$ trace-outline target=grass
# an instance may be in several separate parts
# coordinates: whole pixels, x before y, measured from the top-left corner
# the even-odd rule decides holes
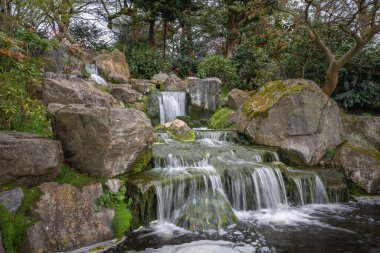
[[[38,199],[40,195],[40,190],[37,188],[33,188],[29,189],[23,189],[24,197],[21,206],[15,215],[0,205],[0,229],[3,241],[5,252],[10,253],[15,253],[20,252],[20,250],[25,241],[27,229],[34,224],[35,220],[27,215],[29,209]]]
[[[105,183],[106,179],[104,178],[94,178],[89,176],[75,171],[68,166],[64,165],[61,171],[56,180],[59,184],[70,184],[76,187],[82,187],[90,184],[97,183]]]
[[[39,119],[27,119],[23,124],[16,129],[17,131],[30,133],[39,135],[45,137],[52,137],[53,135],[52,128],[51,130],[50,122],[46,119],[43,120]]]
[[[132,216],[130,212],[125,203],[116,204],[113,208],[115,212],[115,216],[114,217],[112,226],[114,234],[115,237],[119,240],[121,240],[128,231],[129,233]]]

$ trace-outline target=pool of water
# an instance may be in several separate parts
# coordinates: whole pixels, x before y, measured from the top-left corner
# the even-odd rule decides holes
[[[362,197],[345,204],[315,205],[307,205],[299,208],[291,207],[280,208],[276,211],[270,210],[264,210],[253,212],[235,212],[240,221],[222,230],[215,230],[191,232],[169,223],[162,224],[154,223],[148,228],[142,228],[129,234],[124,242],[106,251],[110,253],[131,253],[135,252],[156,253],[224,253],[269,252],[297,253],[336,252],[366,252],[371,253],[380,252],[380,197]]]

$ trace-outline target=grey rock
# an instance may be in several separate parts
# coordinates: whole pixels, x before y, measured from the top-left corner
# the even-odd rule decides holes
[[[289,161],[298,164],[303,164],[314,165],[319,163],[327,151],[340,145],[344,140],[344,135],[343,124],[340,117],[339,109],[336,103],[322,92],[322,91],[314,82],[302,79],[271,82],[267,84],[248,100],[239,109],[235,119],[238,130],[250,137],[257,144],[280,147]]]
[[[236,89],[232,89],[228,94],[228,106],[231,108],[236,110],[237,109],[246,101],[250,98],[250,96],[247,92],[234,88]]]
[[[129,67],[125,59],[125,55],[117,49],[110,53],[104,53],[95,57],[94,61],[96,66],[99,70],[102,75],[103,75],[109,80],[116,83],[127,83],[130,78],[130,74]]]
[[[60,172],[63,158],[63,154],[60,142],[46,138],[31,134],[16,132],[12,132],[0,131],[0,184],[9,184],[11,183],[20,185],[33,186],[38,185],[44,182],[54,180]]]
[[[188,90],[190,97],[193,111],[195,111],[200,114],[208,113],[212,113],[216,111],[219,105],[219,97],[220,95],[222,82],[217,78],[209,78],[201,80],[200,78],[189,77],[186,82],[187,82]]]
[[[105,184],[113,193],[117,193],[123,185],[123,181],[118,179],[108,179]]]
[[[157,91],[153,91],[148,95],[147,108],[148,114],[152,122],[153,126],[160,124],[160,118],[159,99],[159,92]]]
[[[169,75],[165,73],[161,73],[157,74],[152,77],[152,81],[161,83],[165,83],[166,81],[169,77]]]
[[[109,209],[104,208],[98,211],[96,203],[98,198],[104,193],[101,184],[96,184],[85,186],[79,189],[67,184],[60,185],[57,183],[46,183],[39,186],[41,192],[41,196],[34,209],[30,210],[31,214],[39,221],[28,229],[26,241],[25,252],[34,253],[43,253],[63,251],[68,251],[83,247],[108,240],[113,239],[112,223],[114,216],[114,211]]]
[[[355,143],[347,142],[340,147],[339,146],[338,152],[334,159],[333,163],[342,167],[346,175],[354,182],[360,185],[367,193],[374,194],[380,194],[380,152],[371,145],[365,145],[365,146]]]
[[[141,152],[151,148],[153,141],[153,129],[149,120],[143,112],[133,109],[109,108],[103,107],[72,104],[57,110],[51,116],[53,130],[56,136],[62,143],[65,154],[65,160],[73,167],[92,176],[110,178],[124,173],[128,171],[128,167],[133,163]],[[48,107],[56,107],[54,104]]]
[[[349,137],[356,135],[365,140],[378,149],[380,149],[380,116],[363,116],[355,115],[341,114],[342,118],[345,128],[346,133]]]
[[[52,50],[47,51],[44,55],[45,67],[45,72],[64,73],[69,73],[80,69],[82,62],[81,60],[67,53],[67,52],[63,47],[59,47],[59,48]]]
[[[23,198],[24,197],[22,189],[18,187],[19,188],[16,188],[11,190],[0,192],[0,204],[11,212],[14,213],[16,213],[20,206],[21,206]]]
[[[156,85],[152,82],[150,80],[138,79],[131,79],[129,83],[130,83],[133,89],[136,90],[145,95],[146,94],[150,92],[151,92],[152,89],[155,88]]]
[[[132,103],[137,102],[142,100],[143,96],[143,94],[131,88],[131,86],[125,85],[119,85],[117,86],[113,86],[110,90],[110,94],[123,103]]]
[[[93,82],[83,79],[76,78],[72,79],[45,79],[43,87],[43,102],[46,106],[51,103],[68,104],[84,104],[97,105],[107,107],[111,107],[117,104],[117,101],[109,94],[101,91],[95,87]]]
[[[187,84],[186,82],[182,80],[174,74],[172,74],[166,79],[165,84],[165,90],[168,91],[185,91],[187,88]]]

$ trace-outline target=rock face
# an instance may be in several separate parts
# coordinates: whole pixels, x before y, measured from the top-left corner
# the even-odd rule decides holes
[[[168,91],[185,91],[187,87],[187,84],[174,74],[172,74],[166,79],[165,84],[165,90]]]
[[[152,77],[152,81],[156,82],[165,83],[166,81],[169,77],[169,75],[165,73],[161,73],[157,74]]]
[[[160,115],[159,100],[158,95],[159,97],[159,92],[157,91],[153,91],[148,95],[147,108],[148,114],[152,122],[153,126],[160,124]]]
[[[125,57],[123,53],[122,53],[117,49],[110,53],[105,53],[95,57],[94,61],[96,66],[105,77],[113,82],[118,83],[127,83],[130,78],[129,66],[126,62]]]
[[[347,176],[354,182],[360,185],[367,193],[376,194],[380,194],[380,151],[376,150],[373,146],[369,145],[360,145],[355,143],[347,142],[340,147],[338,153],[334,159],[334,163],[341,166],[344,170]]]
[[[66,161],[75,168],[92,176],[110,178],[127,172],[129,165],[133,163],[141,152],[151,148],[153,141],[153,129],[149,120],[143,112],[134,109],[108,108],[95,106],[91,107],[83,105],[70,105],[64,106],[50,105],[49,110],[52,115],[51,117],[53,129],[56,136],[62,143],[65,154]]]
[[[85,186],[79,189],[67,184],[61,185],[54,183],[46,183],[39,186],[42,195],[35,208],[30,213],[39,221],[27,230],[27,240],[25,252],[36,253],[67,251],[75,249],[111,239],[113,238],[112,223],[114,215],[114,211],[109,209],[103,209],[97,212],[96,201],[103,193],[101,184],[96,184]]]
[[[232,89],[228,94],[228,106],[231,108],[236,110],[237,109],[246,101],[250,98],[249,94],[247,92],[237,89]]]
[[[143,94],[133,89],[129,86],[125,85],[117,85],[119,86],[115,86],[110,89],[110,94],[116,98],[121,102],[126,103],[133,103],[139,101],[141,101],[143,97]]]
[[[45,71],[48,72],[61,73],[65,73],[72,72],[80,70],[81,64],[83,63],[79,59],[68,54],[64,48],[60,46],[60,48],[53,50],[47,51],[44,56],[45,66]]]
[[[0,131],[0,185],[9,183],[21,185],[34,186],[44,182],[54,180],[60,172],[63,158],[63,154],[60,142],[52,140],[31,134],[16,132],[8,132]]]
[[[239,131],[250,137],[258,144],[280,147],[288,159],[294,163],[314,165],[319,163],[327,150],[334,148],[343,142],[344,138],[343,124],[341,120],[338,107],[334,101],[324,94],[314,82],[306,80],[299,79],[295,80],[276,81],[267,84],[248,100],[243,105],[239,110],[235,120]]]
[[[146,94],[150,92],[156,85],[152,82],[150,80],[138,79],[131,79],[129,83],[130,83],[133,89],[145,95]]]
[[[117,193],[123,185],[123,181],[118,179],[108,179],[105,184],[113,193]]]
[[[195,134],[193,130],[183,121],[178,119],[175,120],[167,123],[162,126],[162,128],[170,133],[174,138],[175,139],[185,141],[193,141],[195,138]]]
[[[71,79],[45,79],[43,90],[43,102],[46,106],[51,103],[68,104],[84,104],[97,105],[106,107],[110,107],[117,103],[114,98],[110,95],[106,93],[102,92],[94,86],[92,82],[82,79],[76,78]]]
[[[11,212],[14,213],[16,213],[20,206],[21,206],[23,198],[24,197],[22,189],[18,187],[19,188],[16,188],[11,190],[0,192],[0,204]]]
[[[203,114],[206,117],[211,116],[212,113],[216,111],[219,105],[219,97],[221,89],[222,82],[217,78],[200,79],[192,77],[187,78],[187,83],[189,94],[191,99],[192,111],[197,114],[199,114],[202,118]]]
[[[347,134],[353,138],[357,137],[361,138],[365,140],[375,147],[380,150],[380,116],[361,116],[355,115],[341,114],[342,118],[345,128]]]

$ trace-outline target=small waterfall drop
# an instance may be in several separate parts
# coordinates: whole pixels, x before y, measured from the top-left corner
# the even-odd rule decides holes
[[[107,82],[99,75],[98,70],[95,64],[86,64],[85,66],[86,72],[90,75],[90,79],[94,81],[99,85],[103,86],[107,86]]]
[[[324,185],[319,176],[311,173],[310,172],[311,176],[307,177],[292,177],[296,187],[296,195],[298,199],[298,205],[303,206],[307,204],[329,204],[329,198],[326,190]]]
[[[159,101],[160,119],[160,124],[164,124],[171,121],[175,120],[178,116],[184,116],[186,113],[186,93],[184,92],[160,92],[158,97]]]

